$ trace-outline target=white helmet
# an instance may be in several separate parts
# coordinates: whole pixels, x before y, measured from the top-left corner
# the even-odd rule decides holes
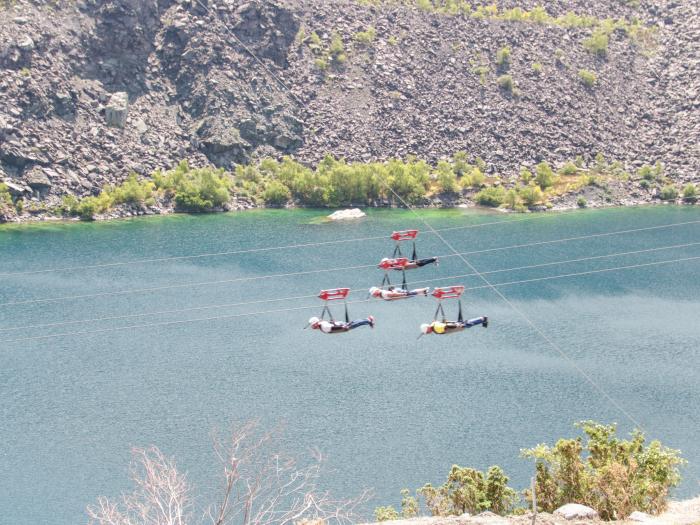
[[[429,324],[421,324],[420,328],[423,335],[424,334],[428,334],[432,332],[432,326]]]
[[[377,287],[371,287],[369,290],[369,294],[374,297],[379,297],[381,293],[381,289]]]
[[[320,320],[319,318],[314,316],[309,319],[308,324],[313,328],[317,328],[320,322]]]

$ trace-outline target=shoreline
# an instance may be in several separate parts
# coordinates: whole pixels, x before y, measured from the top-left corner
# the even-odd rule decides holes
[[[181,216],[214,215],[226,213],[240,213],[259,210],[317,210],[327,212],[329,216],[335,211],[354,208],[366,209],[409,210],[402,206],[382,206],[350,205],[345,207],[327,208],[300,205],[276,206],[269,206],[261,205],[234,209],[223,209],[200,212],[191,212],[177,211],[173,209],[159,209],[155,211],[151,209],[116,209],[107,214],[97,215],[91,220],[84,220],[77,217],[58,216],[49,213],[35,214],[27,214],[6,222],[0,222],[0,231],[4,226],[15,225],[25,225],[45,223],[60,224],[91,223],[100,222],[116,222],[139,218],[167,216]],[[541,206],[536,208],[520,211],[498,207],[481,206],[473,202],[469,202],[450,205],[417,205],[412,208],[419,210],[476,210],[506,215],[521,215],[547,213],[560,213],[586,209],[594,210],[599,209],[648,208],[662,206],[676,206],[689,207],[700,205],[700,203],[686,203],[681,200],[673,201],[653,201],[641,200],[625,203],[613,203],[595,204],[584,206],[554,204],[550,207]],[[341,219],[338,223],[356,219]]]

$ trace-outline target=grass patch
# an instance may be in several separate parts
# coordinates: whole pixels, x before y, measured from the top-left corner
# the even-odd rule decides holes
[[[585,69],[580,69],[578,72],[578,76],[581,82],[589,88],[593,88],[597,82],[597,75],[592,71]]]
[[[376,31],[374,27],[370,26],[364,31],[358,32],[354,34],[353,40],[362,45],[368,46],[372,44],[376,37]]]

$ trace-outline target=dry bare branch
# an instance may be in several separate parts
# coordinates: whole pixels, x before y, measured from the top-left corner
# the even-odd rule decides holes
[[[88,506],[87,511],[91,525],[188,525],[191,506],[190,489],[185,476],[178,472],[174,461],[164,456],[158,448],[151,447],[147,449],[132,449],[131,478],[135,485],[134,492],[124,495],[118,504],[104,497],[99,498],[97,504]]]
[[[310,525],[323,525],[327,523],[350,524],[358,508],[370,498],[368,490],[355,499],[334,499],[328,492],[317,488],[324,459],[318,451],[311,451],[307,463],[301,465],[291,456],[281,451],[281,429],[263,431],[257,421],[250,421],[233,429],[224,436],[215,433],[213,438],[215,454],[223,468],[220,498],[205,511],[204,519],[214,525],[292,525],[303,523]],[[192,503],[190,488],[184,475],[179,473],[173,460],[166,457],[155,447],[132,450],[131,478],[135,485],[134,491],[124,496],[117,502],[102,497],[87,509],[91,525],[186,525],[190,523]]]

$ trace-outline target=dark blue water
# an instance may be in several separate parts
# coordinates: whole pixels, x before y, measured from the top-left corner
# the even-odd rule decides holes
[[[317,305],[311,298],[39,328],[34,325],[309,295],[328,287],[368,288],[382,280],[378,270],[366,269],[177,288],[148,292],[8,305],[24,301],[372,264],[392,252],[390,241],[378,240],[296,249],[35,274],[0,276],[0,330],[0,341],[0,523],[69,524],[86,522],[84,507],[101,495],[117,495],[127,487],[130,447],[155,444],[178,461],[200,493],[211,493],[217,470],[210,442],[211,429],[258,417],[268,426],[284,421],[289,449],[301,453],[315,445],[329,456],[326,485],[344,497],[372,487],[378,497],[367,507],[397,502],[400,488],[441,482],[453,462],[480,468],[502,464],[517,488],[525,487],[533,466],[519,456],[520,449],[575,433],[572,424],[585,418],[618,423],[624,434],[634,425],[585,381],[582,375],[489,288],[468,292],[466,315],[489,315],[492,325],[449,337],[417,338],[419,324],[431,320],[436,304],[426,297],[394,304],[379,302],[351,304],[351,316],[375,315],[378,327],[332,337],[301,329],[316,309],[233,317],[241,313]],[[499,289],[651,434],[681,451],[689,461],[677,496],[696,495],[700,476],[700,412],[700,259],[684,262],[505,286]],[[423,227],[408,211],[372,211],[366,219],[344,224],[322,223],[315,211],[262,211],[238,214],[169,217],[108,223],[0,227],[0,274],[43,269],[385,235],[396,229]],[[642,209],[587,211],[527,218],[461,211],[421,213],[438,229],[504,220],[502,224],[445,232],[450,244],[465,252],[597,233],[700,220],[700,207],[662,207]],[[469,259],[481,272],[700,241],[700,223],[682,226],[470,255]],[[491,274],[487,278],[498,283],[698,256],[700,245]],[[453,257],[409,275],[414,280],[471,273],[463,262]],[[9,342],[43,335],[225,316],[229,318]],[[450,253],[434,234],[420,235],[419,256]],[[474,275],[438,284],[483,285]]]

